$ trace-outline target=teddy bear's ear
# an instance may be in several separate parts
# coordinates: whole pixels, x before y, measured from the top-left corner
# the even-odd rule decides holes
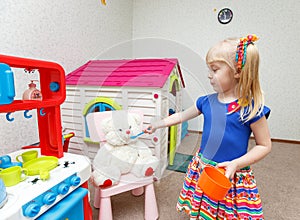
[[[113,126],[113,122],[112,118],[106,118],[102,120],[101,125],[103,133],[106,134],[113,129],[112,126]]]
[[[130,113],[131,117],[134,119],[138,126],[139,125],[142,123],[142,117],[138,114],[134,113]]]

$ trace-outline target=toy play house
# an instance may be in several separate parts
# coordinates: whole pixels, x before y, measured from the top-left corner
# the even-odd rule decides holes
[[[151,121],[166,117],[171,110],[176,112],[182,110],[182,88],[184,88],[184,83],[179,64],[177,59],[134,59],[130,60],[91,60],[66,76],[67,94],[66,102],[62,106],[62,117],[64,129],[74,131],[76,135],[71,141],[69,147],[70,151],[81,151],[93,158],[100,145],[90,138],[86,117],[89,113],[103,111],[107,111],[123,109],[128,110],[139,110],[143,112],[144,116],[144,127],[146,127]],[[160,173],[166,168],[168,155],[170,155],[170,160],[172,163],[176,148],[180,144],[181,138],[181,125],[175,126],[170,129],[158,129],[155,134],[141,136],[142,140],[147,143],[154,153],[161,160]]]

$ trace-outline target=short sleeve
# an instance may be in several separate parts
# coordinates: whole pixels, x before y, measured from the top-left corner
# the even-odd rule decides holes
[[[265,116],[267,120],[269,116],[271,111],[269,107],[265,106],[264,105],[263,110],[261,113],[250,120],[249,121],[248,123],[249,125],[257,121],[264,116]]]
[[[201,96],[203,97],[199,97],[196,102],[196,106],[198,110],[202,113],[203,112],[202,109],[204,100],[208,97],[206,96]]]

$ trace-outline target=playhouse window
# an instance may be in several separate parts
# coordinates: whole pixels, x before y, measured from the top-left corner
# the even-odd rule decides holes
[[[88,110],[86,115],[85,115],[85,124],[86,136],[86,140],[90,140],[90,136],[88,127],[87,125],[86,116],[87,115],[90,113],[96,112],[111,111],[115,110],[111,105],[101,102],[97,103],[96,103],[91,106]]]
[[[105,103],[99,102],[100,103],[96,103],[90,107],[87,114],[94,112],[112,111],[115,110],[111,105]]]
[[[121,106],[116,103],[116,102],[109,98],[101,97],[97,97],[88,103],[85,107],[83,113],[85,124],[85,136],[84,141],[92,143],[94,141],[91,141],[90,136],[89,130],[87,124],[86,116],[90,113],[97,112],[109,111],[120,110],[121,108]]]

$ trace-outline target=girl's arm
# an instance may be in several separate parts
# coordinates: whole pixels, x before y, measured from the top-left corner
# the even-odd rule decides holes
[[[264,158],[264,157],[270,153],[272,146],[269,129],[268,126],[267,121],[265,117],[262,117],[262,118],[255,122],[250,125],[251,128],[255,139],[256,145],[249,151],[244,155],[243,156],[232,161],[228,162],[219,163],[217,167],[226,167],[226,171],[225,175],[230,178],[233,178],[235,172],[240,169],[253,164],[259,161]]]
[[[177,113],[171,115],[161,120],[155,122],[151,125],[145,130],[143,131],[146,133],[153,133],[156,129],[161,128],[168,127],[173,125],[178,124],[191,119],[201,114],[201,113],[197,108],[196,106],[192,106],[190,107],[184,111]]]

